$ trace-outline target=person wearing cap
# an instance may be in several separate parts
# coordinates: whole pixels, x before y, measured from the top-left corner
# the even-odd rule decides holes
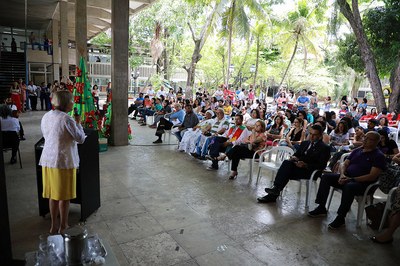
[[[205,114],[205,119],[204,119],[195,126],[194,127],[187,130],[179,144],[178,150],[183,151],[188,153],[193,152],[195,151],[196,143],[197,139],[203,134],[203,135],[208,134],[211,128],[214,121],[212,118],[214,116],[214,112],[210,110],[208,110]]]

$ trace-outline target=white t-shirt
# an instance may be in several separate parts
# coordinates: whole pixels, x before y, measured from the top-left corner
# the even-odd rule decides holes
[[[1,129],[3,131],[11,131],[18,132],[20,131],[20,127],[19,120],[16,118],[8,116],[8,117],[4,119],[5,118],[0,117]]]

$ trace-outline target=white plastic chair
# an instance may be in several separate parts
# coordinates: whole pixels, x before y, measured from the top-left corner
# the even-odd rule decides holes
[[[389,136],[389,138],[394,140],[397,144],[398,140],[398,136],[399,132],[398,133],[398,128],[393,127],[389,127],[390,131]]]
[[[262,153],[259,158],[259,162],[257,178],[256,184],[258,184],[260,177],[261,169],[267,169],[273,172],[274,176],[275,175],[281,165],[283,161],[287,159],[294,154],[294,151],[290,148],[286,146],[275,146],[270,149]]]
[[[393,187],[389,192],[387,196],[386,204],[385,205],[384,211],[378,231],[381,232],[386,221],[386,219],[388,215],[388,213],[391,209],[391,205],[393,200],[392,198],[397,187]]]
[[[309,206],[309,201],[311,197],[312,186],[316,181],[317,177],[321,175],[323,170],[314,170],[310,176],[310,178],[308,179],[293,179],[290,181],[296,181],[300,182],[300,186],[301,186],[301,182],[304,181],[306,182],[306,195],[305,208],[308,208]]]
[[[358,205],[357,218],[356,227],[360,227],[361,225],[361,221],[363,217],[365,207],[369,196],[369,201],[371,205],[373,202],[373,195],[376,189],[379,185],[379,181],[377,181],[369,185],[362,196],[355,196],[355,200],[357,201]],[[343,191],[339,188],[331,187],[330,192],[328,198],[328,202],[327,209],[328,211],[335,191],[340,193]],[[341,168],[343,164],[346,159],[349,155],[351,153],[346,153],[341,156],[340,162],[340,166]]]

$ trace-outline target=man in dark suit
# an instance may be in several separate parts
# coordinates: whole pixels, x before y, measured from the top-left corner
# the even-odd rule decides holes
[[[290,159],[284,161],[278,171],[274,181],[274,186],[271,188],[266,188],[265,190],[268,194],[265,196],[257,199],[259,203],[264,203],[275,202],[280,193],[290,180],[305,179],[309,178],[314,170],[322,170],[325,168],[330,157],[330,148],[322,141],[323,131],[322,127],[318,125],[313,125],[310,130],[310,140],[303,141],[298,149]]]

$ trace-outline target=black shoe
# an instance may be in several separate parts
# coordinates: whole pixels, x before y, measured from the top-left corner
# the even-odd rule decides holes
[[[162,140],[160,139],[158,139],[152,143],[157,144],[162,143]]]
[[[207,155],[204,157],[208,160],[215,161],[216,159],[216,158],[209,155]]]
[[[20,141],[22,141],[26,140],[26,138],[22,137],[21,136]]]
[[[15,164],[17,161],[15,157],[12,157],[10,161],[10,164]]]
[[[338,215],[333,222],[332,222],[327,226],[331,229],[338,229],[343,226],[345,225],[345,218],[343,217]]]
[[[276,202],[277,196],[274,196],[269,194],[267,195],[266,196],[257,198],[257,201],[260,203],[269,203]]]
[[[142,126],[146,126],[147,125],[144,121],[141,125]]]
[[[271,187],[273,188],[265,188],[265,193],[266,191],[269,195],[278,196],[280,195],[281,190],[279,189],[275,186]]]
[[[200,156],[196,153],[191,153],[189,154],[195,158],[198,158]]]
[[[198,156],[197,159],[205,161],[203,160],[207,160],[205,156]]]
[[[322,217],[327,215],[327,211],[325,207],[318,206],[315,210],[308,212],[308,216],[313,217]]]

